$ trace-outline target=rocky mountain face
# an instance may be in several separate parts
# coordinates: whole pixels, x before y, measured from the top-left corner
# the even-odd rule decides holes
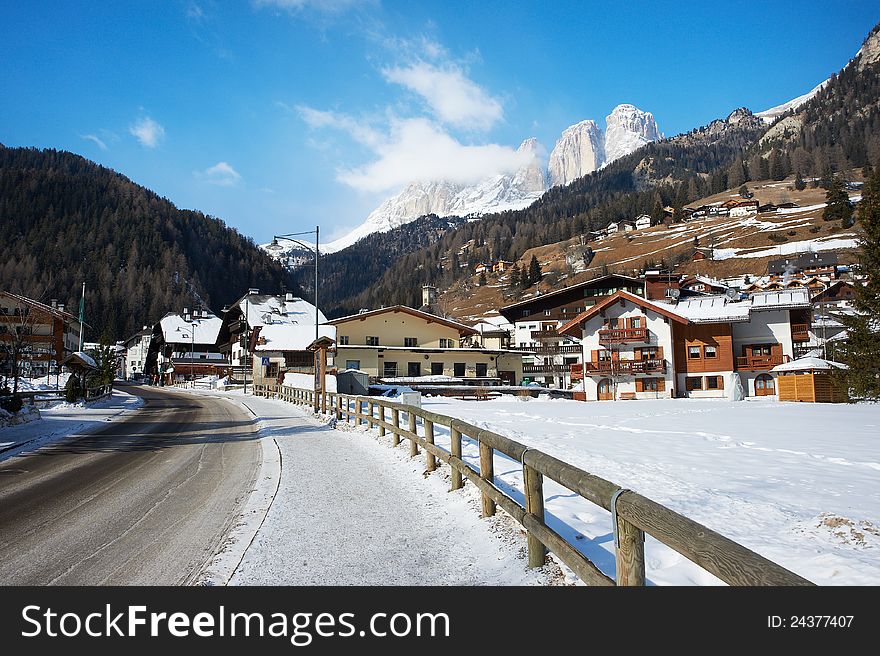
[[[367,217],[366,221],[344,237],[328,244],[321,250],[335,252],[344,249],[368,235],[379,232],[387,232],[412,221],[416,218],[431,214],[439,216],[465,216],[478,215],[488,211],[501,211],[526,207],[543,194],[547,188],[544,164],[545,151],[535,138],[528,138],[517,149],[526,163],[516,171],[492,176],[471,185],[460,184],[445,180],[411,183],[401,192],[385,201]]]
[[[440,216],[476,216],[486,213],[526,208],[553,186],[563,185],[592,172],[652,141],[662,138],[652,114],[628,104],[618,105],[606,119],[607,130],[603,131],[594,120],[582,121],[566,129],[561,135],[547,161],[546,150],[535,138],[525,139],[518,149],[526,163],[517,170],[488,177],[473,184],[462,184],[444,180],[411,183],[400,193],[386,200],[368,216],[365,222],[343,237],[322,247],[323,252],[336,252],[348,247],[370,234],[387,232],[428,214]],[[267,249],[270,254],[283,261],[288,257],[285,252]]]

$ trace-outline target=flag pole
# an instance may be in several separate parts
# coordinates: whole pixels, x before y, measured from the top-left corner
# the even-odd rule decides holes
[[[84,332],[84,307],[86,287],[86,283],[83,282],[82,290],[82,294],[79,307],[79,320],[80,324],[79,347],[78,349],[81,353],[83,348]]]

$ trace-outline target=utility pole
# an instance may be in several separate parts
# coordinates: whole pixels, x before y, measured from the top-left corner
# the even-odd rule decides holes
[[[84,333],[84,304],[85,300],[86,284],[84,280],[82,288],[82,294],[80,302],[79,311],[80,332],[79,339],[79,346],[78,351],[82,352],[83,347]]]
[[[248,372],[247,363],[249,352],[249,323],[248,319],[249,311],[249,298],[250,292],[249,290],[245,300],[245,316],[244,314],[245,326],[244,365],[245,367],[244,374],[244,386],[243,393],[247,395],[247,380]]]

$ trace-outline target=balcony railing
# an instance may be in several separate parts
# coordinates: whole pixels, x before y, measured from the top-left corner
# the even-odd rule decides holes
[[[523,365],[523,374],[535,374],[558,373],[568,373],[571,365],[565,364],[544,364],[540,365]]]
[[[665,373],[667,368],[666,359],[645,359],[643,360],[603,360],[596,362],[588,362],[585,367],[588,375],[605,375],[609,374],[622,375],[633,375],[655,373]],[[570,365],[572,377],[582,378],[583,366],[579,363]]]
[[[648,330],[645,328],[622,328],[620,329],[607,329],[599,331],[599,343],[648,342]]]
[[[752,355],[737,357],[736,362],[737,369],[750,370],[768,370],[789,360],[788,355],[778,354],[756,356]]]
[[[577,344],[566,344],[562,345],[547,345],[520,347],[516,349],[542,355],[569,354],[580,354],[582,350],[581,346]]]
[[[556,329],[549,329],[551,330],[531,331],[531,335],[533,339],[558,339],[562,337],[557,331]]]
[[[809,341],[810,338],[809,333],[809,324],[791,324],[792,340],[798,342],[805,341]]]

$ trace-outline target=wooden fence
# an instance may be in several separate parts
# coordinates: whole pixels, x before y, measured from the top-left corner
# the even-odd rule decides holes
[[[408,439],[411,457],[424,450],[428,472],[436,469],[438,459],[451,467],[451,486],[453,490],[461,488],[466,477],[481,491],[483,516],[492,516],[499,506],[527,530],[529,567],[544,565],[547,550],[551,551],[587,585],[644,586],[645,580],[644,535],[648,534],[730,585],[766,585],[781,586],[814,585],[809,581],[720,534],[641,495],[504,436],[457,419],[383,398],[327,393],[323,398],[312,391],[277,385],[254,385],[254,393],[259,396],[271,397],[335,414],[337,421],[378,428],[379,436],[391,433],[393,447]],[[545,477],[612,513],[616,563],[616,580],[611,579],[563,537],[545,523],[543,483]],[[494,479],[494,455],[496,451],[520,463],[523,470],[525,505],[519,503],[496,486]],[[479,447],[479,471],[471,467],[462,459],[462,436],[472,439]],[[437,424],[449,428],[452,449],[448,451],[434,444],[434,428]],[[423,421],[422,435],[418,433],[417,417]],[[407,414],[407,425],[400,424],[402,414]]]

